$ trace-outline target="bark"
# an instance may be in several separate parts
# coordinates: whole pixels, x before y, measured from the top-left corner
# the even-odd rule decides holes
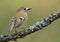
[[[60,12],[58,11],[56,12],[55,12],[51,14],[47,17],[45,18],[41,21],[39,21],[35,24],[31,26],[27,29],[24,29],[16,33],[10,34],[0,35],[0,42],[7,42],[11,40],[12,40],[16,41],[18,38],[22,38],[25,37],[25,36],[35,32],[42,29],[50,24],[55,20],[59,18],[60,18]]]

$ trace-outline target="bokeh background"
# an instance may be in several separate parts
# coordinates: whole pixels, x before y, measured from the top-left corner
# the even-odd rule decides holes
[[[26,27],[27,28],[32,25],[36,23],[37,21],[41,21],[44,17],[46,17],[50,14],[56,11],[59,11],[60,9],[60,0],[0,0],[0,35],[7,34],[14,33],[14,28],[13,31],[9,32],[7,32],[8,25],[12,17],[12,16],[16,14],[16,11],[18,8],[23,6],[24,7],[31,7],[32,9],[32,10],[28,12],[28,17],[29,17],[28,21],[21,27]],[[60,19],[57,20],[53,22],[53,23],[41,30],[37,32],[31,34],[23,38],[19,39],[18,38],[16,42],[56,42],[60,42]],[[22,29],[18,28],[17,31],[18,29],[18,31]],[[14,42],[16,41],[8,41],[10,42]]]

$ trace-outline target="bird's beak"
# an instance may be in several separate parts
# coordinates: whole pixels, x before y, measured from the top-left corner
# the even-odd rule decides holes
[[[31,10],[31,8],[28,8],[28,10]]]
[[[30,8],[25,8],[26,10],[24,11],[28,11],[32,9]]]

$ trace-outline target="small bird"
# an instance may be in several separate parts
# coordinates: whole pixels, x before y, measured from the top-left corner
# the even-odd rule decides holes
[[[30,8],[20,7],[22,8],[20,8],[16,11],[16,15],[12,17],[12,19],[8,27],[8,31],[10,31],[14,28],[15,28],[15,32],[17,32],[16,28],[20,27],[28,18],[27,12],[32,9]]]

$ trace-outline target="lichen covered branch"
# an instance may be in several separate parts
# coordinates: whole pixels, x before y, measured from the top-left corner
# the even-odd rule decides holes
[[[0,42],[7,42],[11,40],[12,40],[16,41],[18,37],[19,38],[22,38],[29,34],[30,34],[42,29],[50,24],[55,20],[59,18],[60,18],[60,12],[58,11],[54,13],[45,18],[41,21],[39,21],[35,24],[31,26],[27,29],[24,29],[19,32],[11,34],[0,35]]]

